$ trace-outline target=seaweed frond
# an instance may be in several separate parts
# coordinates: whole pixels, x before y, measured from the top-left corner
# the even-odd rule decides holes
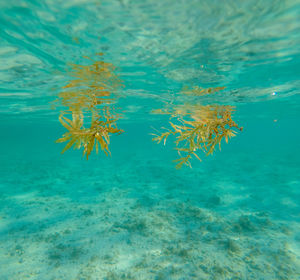
[[[180,157],[174,161],[177,163],[176,168],[181,168],[184,164],[191,167],[190,160],[193,156],[194,157],[201,161],[201,160],[197,153],[200,150],[207,155],[212,154],[218,145],[221,150],[221,142],[223,138],[228,144],[228,139],[236,135],[236,130],[242,130],[232,119],[232,113],[235,107],[222,105],[209,105],[205,106],[201,105],[185,105],[174,108],[173,121],[170,122],[170,128],[153,138],[152,140],[158,143],[162,141],[166,144],[166,139],[171,135],[175,136],[176,149]]]
[[[87,160],[88,159],[95,146],[97,154],[100,147],[104,151],[106,155],[110,155],[109,147],[111,134],[119,134],[123,132],[122,130],[118,128],[116,123],[118,119],[115,116],[111,115],[109,110],[110,109],[106,108],[93,114],[92,120],[89,128],[85,128],[83,125],[83,121],[84,117],[82,113],[72,114],[71,120],[63,115],[65,114],[63,112],[59,118],[61,124],[68,130],[61,138],[56,141],[57,143],[68,142],[64,149],[63,149],[62,153],[69,149],[73,146],[75,150],[83,147],[83,155],[86,155]]]
[[[63,87],[64,91],[60,92],[58,102],[63,106],[67,107],[67,110],[61,113],[59,117],[59,121],[68,131],[59,139],[55,142],[61,143],[68,142],[62,152],[63,153],[70,148],[79,149],[83,148],[83,154],[88,159],[94,148],[98,151],[100,146],[101,150],[107,155],[111,153],[108,147],[110,143],[110,136],[113,134],[119,134],[123,131],[117,127],[116,123],[119,117],[112,111],[111,104],[115,102],[116,96],[114,96],[118,87],[122,86],[120,79],[114,72],[115,68],[112,64],[102,61],[94,61],[88,57],[84,58],[91,60],[93,64],[85,65],[70,64],[71,68],[69,75],[73,78]],[[88,129],[84,125],[84,119],[87,123]],[[70,116],[66,117],[67,111]],[[102,52],[97,54],[101,56]]]

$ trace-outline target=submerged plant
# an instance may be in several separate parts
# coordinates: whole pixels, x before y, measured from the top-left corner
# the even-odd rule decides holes
[[[110,105],[116,100],[112,95],[117,88],[121,86],[121,82],[118,77],[114,72],[115,68],[112,64],[101,61],[92,61],[92,65],[81,65],[71,64],[71,69],[70,76],[75,77],[67,85],[63,87],[64,91],[60,92],[58,102],[69,109],[60,113],[59,119],[60,123],[68,130],[62,137],[56,141],[57,143],[68,142],[62,152],[63,153],[70,148],[79,149],[83,148],[83,155],[86,155],[87,159],[95,147],[97,154],[100,147],[104,151],[106,155],[110,154],[109,148],[110,138],[111,134],[119,134],[123,131],[117,127],[116,123],[119,118],[114,112]],[[66,114],[70,115],[72,117],[66,117]],[[84,125],[84,121],[89,124]]]
[[[91,123],[89,128],[85,128],[83,125],[84,121],[84,117],[82,112],[72,113],[72,118],[70,119],[66,117],[62,114],[59,118],[61,124],[69,131],[62,135],[64,136],[56,141],[59,143],[69,141],[65,147],[62,152],[63,153],[74,145],[74,149],[79,149],[83,146],[83,155],[87,155],[86,156],[88,160],[90,154],[95,147],[97,154],[100,147],[104,151],[106,155],[110,154],[110,151],[108,147],[110,143],[110,134],[119,134],[123,131],[117,127],[116,122],[119,119],[116,117],[111,115],[108,108],[104,108],[101,112],[93,113]]]
[[[212,154],[218,144],[221,150],[221,142],[223,138],[228,144],[228,139],[236,135],[236,130],[242,130],[232,119],[233,106],[217,105],[193,105],[188,104],[175,107],[169,112],[165,110],[157,111],[155,113],[170,114],[171,118],[170,124],[171,128],[168,129],[164,128],[165,132],[158,134],[152,134],[155,136],[152,140],[158,143],[163,142],[165,146],[168,136],[175,136],[176,149],[180,157],[174,161],[177,162],[176,168],[180,168],[184,165],[187,165],[191,167],[190,159],[194,156],[201,161],[201,160],[197,153],[200,149],[202,151],[207,155]]]

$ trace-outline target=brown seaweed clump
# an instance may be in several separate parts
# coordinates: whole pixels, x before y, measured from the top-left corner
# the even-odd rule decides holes
[[[59,118],[61,124],[69,131],[64,134],[62,138],[58,139],[57,142],[58,143],[69,141],[65,147],[62,152],[63,153],[74,145],[74,149],[79,149],[83,146],[83,155],[86,155],[87,159],[95,147],[97,154],[100,148],[104,151],[106,155],[110,154],[110,151],[108,147],[110,143],[110,134],[119,134],[123,132],[122,130],[118,128],[116,124],[117,118],[110,114],[109,108],[105,108],[100,111],[93,113],[91,123],[89,128],[85,128],[83,125],[84,121],[84,115],[80,112],[76,113],[72,113],[72,119],[66,118],[63,114]]]
[[[201,160],[197,153],[200,149],[202,151],[207,155],[212,154],[217,145],[221,150],[221,142],[223,138],[228,144],[228,139],[236,135],[236,130],[242,130],[232,119],[232,114],[234,110],[234,106],[220,105],[192,105],[188,104],[175,107],[170,113],[162,109],[162,114],[171,114],[171,119],[170,124],[171,128],[160,134],[152,134],[155,136],[152,140],[158,143],[162,142],[166,143],[167,138],[172,135],[175,136],[176,149],[180,157],[174,161],[177,162],[176,168],[180,168],[184,165],[187,165],[191,167],[190,159],[194,156],[201,161]]]
[[[106,155],[110,154],[109,148],[110,138],[111,134],[119,134],[123,131],[117,127],[116,121],[120,118],[114,111],[113,104],[116,99],[116,92],[118,88],[122,86],[121,81],[115,73],[115,67],[110,63],[102,61],[94,61],[88,57],[84,57],[92,61],[91,65],[84,65],[70,64],[71,68],[69,75],[75,79],[69,81],[67,85],[63,87],[63,91],[59,93],[58,103],[68,108],[59,115],[59,121],[68,131],[59,139],[55,142],[61,143],[68,142],[62,152],[63,153],[70,148],[79,149],[83,148],[83,154],[88,158],[95,147],[97,153],[100,148],[104,151]],[[100,52],[98,55],[102,55]]]

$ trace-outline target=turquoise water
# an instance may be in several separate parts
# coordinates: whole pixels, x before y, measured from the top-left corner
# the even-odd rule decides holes
[[[300,3],[296,0],[199,1],[75,0],[10,1],[0,0],[0,225],[0,280],[45,279],[49,280],[176,279],[300,279],[300,106],[299,87]],[[224,116],[213,117],[206,114],[225,109],[237,126],[230,127],[237,135],[221,143],[221,152],[217,146],[213,154],[208,156],[197,146],[192,149],[202,161],[192,154],[190,167],[175,168],[178,156],[175,140],[188,131],[186,121],[195,121],[202,132],[221,134],[213,130],[213,125],[224,120]],[[76,117],[85,123],[74,135],[95,135],[89,128],[94,122],[92,114],[103,117],[108,115],[116,121],[120,134],[110,131],[106,152],[111,151],[108,156],[99,148],[98,155],[94,145],[88,160],[83,155],[85,137],[80,148],[61,152],[66,144],[56,142],[67,130],[58,119],[63,114],[72,122]],[[180,131],[158,144],[152,140],[154,136],[173,129],[170,122],[182,127]],[[101,133],[108,127],[97,124]],[[90,98],[97,94],[97,104]]]

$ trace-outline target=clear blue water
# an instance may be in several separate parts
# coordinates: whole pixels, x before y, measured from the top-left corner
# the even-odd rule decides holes
[[[237,1],[193,0],[187,1],[155,0],[74,0],[10,1],[0,0],[0,268],[0,280],[67,279],[73,280],[152,279],[300,279],[300,101],[299,94],[300,54],[300,3],[296,0],[257,0]],[[87,87],[103,82],[113,100],[96,106],[80,105],[87,129],[92,110],[101,113],[102,108],[109,108],[123,134],[111,133],[109,148],[111,156],[92,150],[88,160],[82,156],[83,148],[61,152],[66,143],[55,143],[66,131],[58,119],[62,111],[75,111],[64,103],[63,93],[75,93],[75,102],[79,95],[85,97]],[[175,168],[178,156],[175,143],[176,135],[170,135],[165,144],[152,141],[153,136],[171,128],[170,121],[180,123],[176,118],[203,121],[192,108],[199,108],[205,112],[210,105],[236,107],[231,117],[242,130],[235,129],[236,135],[209,156],[202,151],[196,151],[202,161],[193,156],[190,167]],[[94,62],[100,62],[109,78],[97,74],[77,76],[76,65],[84,65],[90,71]],[[226,88],[205,94],[185,94],[183,88]],[[111,85],[111,77],[121,79]]]

